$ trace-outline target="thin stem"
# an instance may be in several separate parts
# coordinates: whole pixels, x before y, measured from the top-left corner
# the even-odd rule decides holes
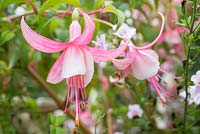
[[[184,113],[183,128],[183,134],[187,133],[186,132],[186,127],[187,113],[188,98],[189,93],[188,95],[188,78],[189,64],[190,50],[190,44],[188,47],[187,53],[187,57],[185,65],[186,63],[185,68],[184,74],[185,74],[184,78],[185,76],[185,83],[184,81],[185,87],[186,96],[185,100]]]
[[[90,15],[100,13],[100,14],[104,12],[104,7],[101,8],[93,11],[91,11],[86,14]]]
[[[32,9],[31,11],[27,11],[27,12],[20,15],[12,15],[7,17],[3,17],[2,20],[5,21],[9,22],[10,23],[15,20],[15,19],[20,18],[23,16],[25,16],[29,15],[34,14],[34,12]]]
[[[35,65],[38,63],[34,62],[32,62],[28,64],[28,70],[30,73],[41,86],[48,94],[51,98],[55,101],[59,108],[64,110],[65,106],[63,102],[59,99],[53,91],[47,84],[40,76],[37,71],[36,72]],[[80,126],[83,130],[85,133],[90,134],[90,131],[88,127],[81,121],[80,122]],[[75,115],[73,111],[70,109],[68,109],[67,114],[68,114],[70,118],[75,119]]]
[[[194,0],[194,4],[192,5],[194,5],[193,10],[192,21],[191,25],[192,24],[190,28],[190,33],[194,32],[193,31],[194,24],[196,17],[197,5],[197,3],[198,5],[197,0]]]
[[[38,10],[37,9],[33,3],[32,0],[26,0],[29,5],[30,3],[30,5],[32,8],[35,14],[38,14]]]
[[[36,13],[35,8],[34,10],[28,11],[25,13],[18,15],[12,15],[7,17],[3,17],[2,20],[5,21],[9,22],[9,23],[13,21],[18,18],[22,18],[20,17],[25,16]],[[73,12],[69,10],[65,11],[67,10],[58,10],[56,14],[57,17],[64,18],[66,16],[70,16],[72,13]],[[89,15],[97,14],[99,13],[103,13],[103,8],[100,8],[100,9],[89,12],[86,13]],[[50,10],[47,10],[41,15],[46,16],[47,16],[49,11]]]
[[[111,23],[100,19],[94,18],[93,19],[93,20],[104,24],[109,26],[113,28],[115,26]]]
[[[189,41],[186,47],[187,48],[186,52],[187,58],[185,63],[185,67],[184,74],[185,79],[184,83],[185,87],[185,94],[186,92],[185,102],[184,113],[183,126],[182,133],[185,134],[186,132],[186,127],[187,117],[187,113],[188,97],[189,96],[188,89],[188,81],[189,81],[188,77],[189,73],[188,75],[189,68],[190,52],[190,46],[192,42],[191,43],[189,39],[187,40]],[[195,35],[193,31],[194,30],[193,26],[194,28],[194,25],[196,17],[197,3],[198,5],[197,0],[193,0],[193,6],[194,4],[192,18],[191,22],[191,26],[189,27],[190,29],[190,35],[193,34],[194,36],[195,39]],[[185,20],[187,21],[186,18]],[[185,14],[184,15],[185,17]]]

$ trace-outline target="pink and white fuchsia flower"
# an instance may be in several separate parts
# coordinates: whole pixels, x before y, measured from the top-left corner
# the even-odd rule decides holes
[[[76,115],[75,124],[79,126],[79,114],[81,105],[80,102],[86,102],[86,97],[85,88],[91,80],[94,72],[94,61],[101,62],[108,61],[116,57],[123,52],[126,47],[127,46],[116,49],[110,50],[101,50],[96,48],[92,48],[86,45],[91,42],[94,33],[95,25],[92,19],[87,14],[80,10],[75,9],[73,14],[79,15],[79,12],[83,16],[84,20],[84,30],[81,34],[81,27],[78,21],[77,16],[74,18],[72,14],[73,21],[70,25],[69,31],[70,35],[70,40],[67,42],[59,42],[51,40],[37,33],[30,28],[26,23],[23,16],[21,22],[21,27],[22,33],[26,41],[34,48],[42,52],[49,53],[53,53],[63,51],[59,58],[57,60],[52,67],[47,77],[47,80],[49,83],[56,84],[60,82],[65,79],[67,83],[68,87],[67,100],[66,99],[65,113],[69,106],[68,102],[74,103],[74,95],[76,100]]]
[[[162,103],[165,104],[166,102],[166,98],[165,100],[164,96],[160,93],[163,92],[170,98],[172,97],[172,94],[168,91],[163,88],[159,83],[159,79],[162,79],[160,75],[158,73],[159,71],[165,73],[169,74],[164,70],[160,68],[160,65],[158,56],[156,52],[149,48],[152,46],[157,42],[161,35],[163,31],[164,25],[164,16],[160,13],[159,13],[162,18],[162,23],[159,35],[157,37],[154,41],[142,47],[138,47],[134,45],[133,44],[132,42],[126,43],[129,44],[128,50],[126,52],[126,57],[123,59],[113,59],[112,61],[115,66],[120,70],[122,70],[124,71],[122,75],[119,79],[124,78],[129,74],[132,69],[133,76],[134,75],[137,79],[142,80],[143,80],[147,79],[148,81],[153,87],[155,91],[155,92],[159,97]],[[127,38],[124,39],[127,40]],[[174,76],[171,74],[170,74],[170,75]]]

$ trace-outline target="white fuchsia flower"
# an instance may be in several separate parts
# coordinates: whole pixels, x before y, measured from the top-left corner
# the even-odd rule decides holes
[[[143,111],[140,106],[139,104],[132,104],[131,106],[131,103],[128,107],[128,111],[127,115],[129,119],[132,119],[134,117],[141,117],[143,115]]]
[[[102,34],[98,36],[97,37],[96,41],[92,41],[92,43],[96,46],[94,47],[99,48],[105,50],[107,49],[107,45],[105,37],[106,37],[105,34]]]
[[[186,100],[190,103],[188,104],[196,103],[194,104],[199,105],[200,103],[200,71],[197,71],[195,75],[192,75],[191,80],[196,85],[192,86],[189,86],[188,91],[188,92],[190,95],[188,96],[188,100]],[[186,97],[186,93],[187,92],[183,91],[181,92],[180,92],[179,96],[180,96],[183,101]]]
[[[191,80],[197,87],[197,85],[200,86],[200,70],[198,71],[197,71],[195,75],[192,75]]]
[[[128,26],[126,23],[123,23],[119,28],[114,34],[115,35],[116,35],[121,38],[125,40],[127,40],[133,37],[136,33],[136,29]]]

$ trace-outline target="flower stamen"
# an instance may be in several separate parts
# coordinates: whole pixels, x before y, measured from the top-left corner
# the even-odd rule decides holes
[[[76,105],[76,109],[75,126],[78,127],[79,127],[79,116],[81,104],[81,102],[85,102],[83,103],[87,104],[86,99],[86,95],[84,85],[84,75],[76,75],[74,76],[73,76],[67,79],[68,91],[66,103],[64,112],[66,112],[69,106],[69,101],[70,99],[70,103],[74,103],[74,98],[75,96]],[[82,109],[81,110],[82,112]]]

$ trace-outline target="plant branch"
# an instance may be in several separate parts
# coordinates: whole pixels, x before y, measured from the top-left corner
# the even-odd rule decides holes
[[[32,8],[35,14],[38,14],[38,10],[37,9],[33,3],[32,0],[26,0],[27,2]]]
[[[20,15],[12,15],[7,17],[3,17],[2,20],[5,21],[9,22],[10,23],[18,18],[22,18],[20,17],[25,16],[36,13],[36,9],[33,10],[29,11],[27,11],[27,12]],[[65,11],[67,10],[58,10],[56,14],[57,17],[64,18],[66,16],[70,16],[72,13],[72,11],[70,10]],[[100,9],[89,12],[86,13],[89,15],[97,14],[99,13],[103,13],[103,9],[105,8],[100,8]],[[42,14],[43,16],[47,16],[47,15],[49,11],[48,9],[47,11],[46,11]]]
[[[186,52],[187,58],[185,63],[185,67],[184,74],[185,79],[184,83],[186,96],[185,99],[184,114],[183,124],[183,128],[182,130],[183,134],[187,133],[186,132],[186,128],[187,114],[188,97],[189,96],[188,89],[188,84],[189,78],[188,80],[189,75],[188,77],[189,73],[188,75],[189,68],[190,52],[190,47],[193,41],[189,41],[191,40],[188,38],[187,39],[187,43],[188,41],[186,48],[187,48]],[[190,33],[189,36],[193,34],[194,36],[195,39],[195,35],[193,31],[196,30],[192,27],[194,27],[194,25],[196,17],[197,4],[198,4],[197,0],[193,0],[193,5],[194,5],[192,17],[191,24],[189,28],[190,29]],[[184,15],[185,17],[185,14]]]
[[[186,127],[187,113],[188,98],[188,93],[189,95],[188,90],[188,78],[189,64],[190,50],[190,46],[188,46],[187,55],[186,63],[185,68],[184,74],[185,76],[184,75],[185,79],[185,83],[184,81],[185,87],[186,96],[185,100],[184,113],[183,128],[183,134],[187,133],[186,132]]]
[[[30,73],[34,78],[41,86],[48,94],[51,98],[55,101],[59,108],[64,110],[65,106],[63,102],[59,99],[53,91],[47,84],[40,76],[36,70],[35,67],[36,69],[35,65],[38,63],[34,62],[32,62],[28,64],[28,70]],[[90,131],[88,127],[81,121],[80,122],[80,127],[82,128],[85,133],[90,134]],[[67,114],[68,114],[70,118],[75,119],[75,115],[73,111],[70,109],[68,109]]]

